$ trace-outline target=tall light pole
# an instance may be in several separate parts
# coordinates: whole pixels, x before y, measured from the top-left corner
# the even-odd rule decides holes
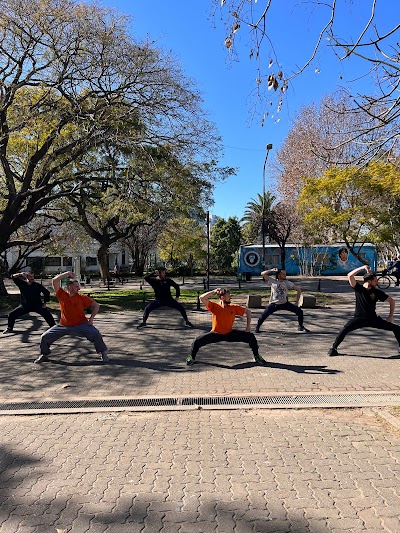
[[[265,193],[266,195],[265,186],[265,175],[266,165],[268,158],[269,152],[273,146],[272,144],[266,144],[266,155],[264,160],[263,171],[263,189],[262,212],[262,266],[264,270],[266,268],[265,245]]]

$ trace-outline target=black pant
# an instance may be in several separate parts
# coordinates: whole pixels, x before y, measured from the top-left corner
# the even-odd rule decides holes
[[[211,331],[197,337],[192,344],[191,353],[193,360],[200,348],[204,346],[212,343],[216,343],[224,341],[227,342],[242,342],[248,344],[252,350],[254,356],[258,356],[258,344],[255,336],[253,333],[247,332],[240,330],[233,330],[226,334],[215,333]]]
[[[187,314],[182,304],[175,300],[174,299],[161,301],[156,299],[151,302],[145,307],[143,317],[143,322],[146,322],[150,313],[154,310],[164,306],[168,307],[173,308],[179,311],[186,322],[188,321]]]
[[[39,307],[28,307],[20,305],[12,311],[10,313],[8,316],[8,328],[12,330],[14,326],[16,319],[22,316],[31,312],[37,313],[43,317],[46,321],[49,326],[51,327],[55,325],[55,320],[50,312],[47,308]]]
[[[286,302],[282,304],[271,303],[268,306],[260,317],[257,324],[257,328],[259,328],[268,316],[278,311],[289,311],[295,313],[297,316],[299,325],[302,326],[304,317],[303,312],[301,308],[289,302]]]
[[[337,349],[347,334],[358,329],[369,327],[393,332],[400,347],[400,326],[387,321],[378,316],[375,318],[369,318],[355,317],[349,320],[338,334],[333,344],[333,348]]]

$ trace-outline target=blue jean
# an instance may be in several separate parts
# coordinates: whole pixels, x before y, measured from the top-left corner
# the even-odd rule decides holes
[[[48,355],[51,353],[50,346],[59,339],[67,335],[74,337],[83,337],[93,343],[97,353],[101,353],[108,350],[104,342],[102,336],[97,328],[92,325],[87,323],[82,324],[73,326],[63,326],[58,324],[52,327],[41,336],[40,348],[41,354]]]
[[[304,316],[301,308],[289,302],[285,302],[284,304],[280,304],[272,303],[265,309],[263,313],[260,317],[257,324],[258,329],[266,319],[267,317],[276,312],[281,311],[288,311],[296,314],[298,320],[299,326],[303,325]]]

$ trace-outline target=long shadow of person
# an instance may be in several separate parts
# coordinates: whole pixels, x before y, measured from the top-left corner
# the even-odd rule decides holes
[[[312,366],[287,364],[281,363],[269,362],[267,361],[263,368],[273,368],[283,370],[288,370],[296,373],[311,374],[337,374],[342,372],[336,369],[330,369],[325,366],[321,365],[316,365]],[[211,366],[235,370],[242,370],[247,368],[251,368],[259,365],[255,362],[248,362],[236,364],[232,366],[215,363],[210,363],[202,361],[196,361],[196,364]]]

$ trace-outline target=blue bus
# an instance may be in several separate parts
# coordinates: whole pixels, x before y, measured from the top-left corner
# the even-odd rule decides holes
[[[309,246],[292,244],[286,245],[286,270],[288,275],[344,275],[363,264],[342,242],[330,245],[315,245]],[[239,250],[238,273],[244,277],[260,274],[263,269],[263,245],[242,245]],[[376,270],[378,262],[376,247],[370,243],[356,245],[355,250],[372,269]],[[268,243],[265,247],[265,264],[267,269],[281,268],[281,252],[279,246]]]

